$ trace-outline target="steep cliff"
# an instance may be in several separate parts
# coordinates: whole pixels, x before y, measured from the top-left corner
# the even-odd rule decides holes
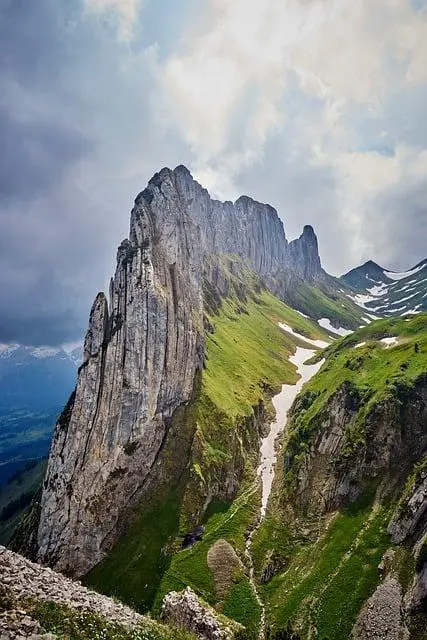
[[[286,279],[312,279],[322,274],[315,236],[311,228],[306,228],[301,238],[288,245],[280,219],[272,207],[242,196],[235,203],[214,201],[183,166],[172,170],[164,169],[153,177],[146,189],[137,196],[131,216],[129,239],[122,242],[118,250],[116,274],[111,281],[108,303],[104,294],[99,294],[92,307],[77,386],[56,427],[43,489],[38,536],[38,559],[68,573],[81,576],[101,560],[120,535],[128,512],[158,483],[164,466],[161,460],[170,446],[169,431],[173,429],[175,412],[188,403],[197,389],[197,374],[202,368],[204,356],[204,301],[221,305],[221,298],[232,293],[245,299],[244,270],[257,275],[274,290],[279,290]],[[184,471],[188,455],[184,450],[175,467],[178,475]],[[194,424],[187,420],[187,449],[192,446]]]

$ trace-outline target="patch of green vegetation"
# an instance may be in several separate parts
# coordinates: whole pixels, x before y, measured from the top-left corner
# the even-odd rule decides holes
[[[145,612],[150,608],[154,600],[163,574],[169,566],[173,544],[179,529],[180,508],[182,497],[177,489],[172,489],[168,493],[159,495],[153,502],[153,506],[141,511],[130,524],[128,529],[115,546],[113,551],[85,577],[84,583],[105,594],[118,597],[138,611]]]
[[[54,633],[65,640],[195,640],[195,636],[183,630],[166,626],[146,618],[135,627],[130,629],[121,624],[114,622],[94,613],[82,610],[78,611],[57,603],[45,601],[35,601],[26,606],[26,610],[33,618],[38,620],[44,629],[50,633]]]
[[[260,621],[260,608],[256,599],[252,588],[246,575],[242,573],[235,581],[230,590],[226,599],[223,604],[223,612],[227,617],[237,621],[245,627],[248,632],[256,631],[259,627]]]
[[[195,463],[193,465],[193,469],[196,474],[200,479],[203,483],[205,483],[205,479],[202,472],[200,465],[201,464]]]
[[[200,595],[211,605],[218,604],[213,576],[207,562],[207,555],[210,548],[217,540],[222,539],[227,540],[242,558],[245,544],[245,535],[257,512],[259,498],[256,484],[251,484],[248,486],[244,486],[235,500],[231,503],[217,503],[218,509],[205,516],[205,531],[202,541],[198,542],[190,549],[183,550],[173,555],[168,571],[164,575],[158,591],[154,611],[159,613],[163,596],[171,590],[180,591],[188,585]]]
[[[371,506],[360,502],[347,510],[332,517],[324,532],[315,543],[300,546],[294,554],[286,571],[275,576],[269,583],[262,587],[262,593],[267,603],[267,619],[273,629],[284,628],[289,621],[299,632],[302,639],[308,638],[309,626],[316,626],[318,637],[336,640],[348,640],[354,622],[362,604],[373,592],[379,581],[378,565],[384,552],[390,543],[386,529],[390,511],[385,507],[377,505]]]
[[[326,361],[317,375],[307,384],[295,410],[292,425],[293,429],[288,445],[288,458],[294,458],[305,453],[309,446],[312,438],[322,423],[322,414],[331,396],[340,388],[345,387],[347,397],[353,400],[353,407],[357,413],[357,419],[346,429],[347,444],[343,452],[343,459],[351,457],[360,444],[365,442],[366,417],[375,406],[385,402],[395,403],[398,407],[407,398],[416,382],[426,375],[427,349],[426,314],[410,318],[396,318],[378,321],[333,344],[325,350]],[[396,345],[387,346],[379,340],[386,337],[397,337],[398,341]]]
[[[319,319],[325,317],[341,326],[350,327],[354,329],[360,326],[363,314],[363,311],[344,293],[340,291],[340,283],[336,282],[334,286],[328,287],[320,287],[301,281],[295,289],[293,289],[289,295],[289,303],[306,313],[311,317]]]
[[[415,559],[409,548],[403,547],[398,547],[394,550],[395,554],[392,565],[392,569],[397,575],[401,586],[404,592],[408,590],[412,583],[415,573]]]
[[[246,314],[239,313],[236,301],[232,299],[225,300],[218,314],[209,318],[215,331],[207,334],[206,359],[202,385],[203,395],[220,411],[232,418],[239,415],[249,415],[256,404],[265,397],[266,388],[275,389],[285,382],[291,384],[297,381],[295,366],[288,362],[288,357],[295,351],[295,345],[308,346],[301,334],[301,340],[285,332],[277,324],[282,321],[308,338],[317,339],[327,339],[327,335],[322,329],[287,306],[265,290],[255,299],[249,300],[245,306]]]

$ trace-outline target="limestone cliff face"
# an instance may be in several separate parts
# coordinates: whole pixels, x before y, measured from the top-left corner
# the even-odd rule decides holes
[[[413,466],[427,449],[427,383],[422,378],[405,398],[388,399],[374,406],[366,417],[356,445],[352,445],[352,433],[357,426],[358,413],[365,401],[350,384],[346,383],[332,395],[319,421],[319,428],[312,441],[310,452],[296,460],[292,445],[287,451],[286,467],[292,470],[296,478],[295,490],[299,507],[321,513],[346,506],[358,498],[367,487],[378,481],[384,481],[378,488],[385,493],[401,487]],[[294,404],[293,411],[296,415],[306,400],[302,395]]]
[[[118,249],[116,274],[111,281],[108,303],[103,293],[98,295],[92,307],[77,387],[56,426],[41,501],[41,513],[38,531],[38,560],[73,575],[82,575],[99,562],[119,535],[121,519],[152,480],[167,436],[170,420],[176,409],[190,400],[196,375],[203,365],[203,287],[211,280],[217,286],[220,279],[214,258],[226,254],[238,254],[267,284],[276,282],[278,273],[311,278],[321,271],[314,232],[307,227],[300,239],[288,245],[281,221],[272,207],[242,196],[235,203],[214,201],[182,165],[174,170],[164,169],[153,177],[146,189],[137,196],[131,217],[129,238]]]
[[[129,240],[122,243],[118,251],[116,274],[111,282],[109,305],[102,293],[98,295],[92,308],[84,350],[84,362],[80,370],[76,391],[55,430],[41,504],[41,515],[38,535],[39,559],[73,575],[80,575],[102,558],[102,543],[116,528],[121,514],[141,488],[156,460],[166,434],[166,419],[191,396],[195,374],[203,363],[200,231],[178,199],[171,174],[163,180],[161,188],[151,185],[143,197],[139,197],[132,212]]]
[[[288,247],[288,261],[290,266],[302,279],[309,280],[314,280],[322,276],[322,272],[318,249],[318,245],[317,238],[311,225],[306,225],[301,236],[297,239],[291,242]]]

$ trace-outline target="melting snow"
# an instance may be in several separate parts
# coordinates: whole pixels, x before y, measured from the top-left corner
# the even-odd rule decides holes
[[[416,292],[410,295],[399,299],[391,303],[393,305],[401,303],[410,299],[418,295],[418,291],[416,291]]]
[[[261,460],[257,474],[261,477],[262,485],[261,521],[264,518],[274,476],[274,468],[277,460],[276,439],[286,426],[287,414],[296,396],[303,386],[321,367],[324,360],[312,365],[304,364],[308,359],[313,356],[315,352],[303,348],[297,347],[295,354],[289,358],[289,361],[297,367],[297,371],[300,377],[298,381],[295,385],[283,385],[281,392],[271,400],[276,411],[276,417],[271,426],[269,434],[262,440],[260,454],[261,452]]]
[[[279,323],[280,328],[298,338],[302,340],[311,345],[322,348],[328,347],[329,343],[321,340],[317,340],[305,337],[305,336],[297,332],[288,325],[284,323]]]
[[[333,327],[329,319],[327,318],[322,318],[318,320],[318,324],[323,328],[333,333],[337,334],[341,336],[345,336],[349,335],[354,332],[350,330],[339,327],[337,328]]]
[[[397,344],[397,337],[393,336],[395,337],[387,337],[380,340],[380,342],[386,345],[386,348],[388,348],[392,346],[393,345]]]
[[[417,267],[409,271],[405,272],[397,273],[399,272],[394,272],[384,271],[385,276],[392,280],[398,281],[404,279],[413,275],[424,269],[426,266],[425,262]]]

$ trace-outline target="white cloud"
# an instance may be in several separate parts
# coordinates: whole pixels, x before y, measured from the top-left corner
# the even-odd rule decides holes
[[[141,0],[85,0],[86,4],[87,10],[99,14],[114,14],[117,20],[118,28],[118,35],[121,40],[128,40],[132,37],[138,18],[141,2]]]
[[[252,176],[255,195],[266,200],[270,197],[256,177],[257,166],[279,163],[300,182],[315,169],[333,172],[336,184],[336,209],[326,218],[323,202],[314,203],[313,218],[320,220],[320,227],[332,224],[348,235],[350,247],[345,257],[338,252],[330,262],[337,269],[349,266],[375,247],[367,222],[378,202],[378,196],[403,181],[414,181],[425,161],[421,150],[407,144],[403,125],[398,132],[388,112],[397,96],[405,96],[412,87],[427,83],[427,12],[416,12],[409,0],[284,0],[210,0],[211,19],[195,28],[194,16],[188,32],[183,34],[179,45],[158,64],[155,106],[163,122],[179,133],[191,150],[194,160],[193,169],[199,179],[219,197],[235,197],[245,173]],[[283,148],[295,159],[267,155],[270,141],[281,136],[286,138]],[[300,211],[297,197],[292,205],[285,194],[274,203],[279,208],[286,203],[286,218]],[[411,122],[415,141],[417,127],[424,127],[424,122]],[[382,153],[383,145],[390,146],[390,153]]]

